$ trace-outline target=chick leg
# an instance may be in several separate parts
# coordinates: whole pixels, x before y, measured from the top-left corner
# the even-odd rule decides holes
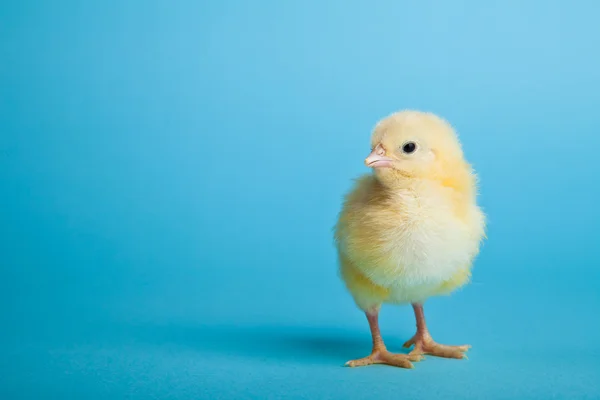
[[[409,355],[405,354],[395,354],[391,353],[387,350],[380,333],[378,322],[378,315],[379,309],[365,312],[369,323],[373,343],[372,352],[369,356],[359,359],[348,361],[345,365],[351,367],[364,366],[374,364],[385,364],[405,368],[413,368],[411,361],[418,361],[422,359],[422,356],[418,354]]]
[[[471,346],[467,345],[453,346],[439,344],[433,341],[426,325],[423,308],[422,304],[414,303],[413,307],[416,319],[417,327],[417,333],[408,341],[404,345],[405,348],[409,348],[414,345],[414,349],[408,355],[424,355],[426,354],[440,357],[461,359],[466,358],[466,353]]]

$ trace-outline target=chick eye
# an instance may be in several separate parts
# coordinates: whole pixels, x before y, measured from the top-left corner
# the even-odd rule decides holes
[[[409,154],[413,153],[416,149],[417,147],[415,143],[413,142],[406,142],[402,147],[402,151],[405,153]]]

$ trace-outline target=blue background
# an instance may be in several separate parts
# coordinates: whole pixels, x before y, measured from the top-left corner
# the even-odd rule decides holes
[[[600,144],[600,28],[597,22],[600,3],[589,1],[373,1],[155,1],[20,1],[0,4],[0,398],[9,399],[83,398],[87,399],[348,398],[598,398],[600,394],[600,256],[598,252]],[[473,344],[468,362],[429,358],[410,371],[381,366],[351,369],[341,365],[370,351],[369,327],[338,279],[331,232],[342,196],[355,176],[364,173],[370,130],[378,119],[402,107],[431,110],[455,124],[468,157],[481,176],[481,203],[489,217],[489,238],[475,266],[473,284],[449,298],[432,299],[425,309],[433,336],[442,343]],[[389,347],[395,351],[415,332],[411,309],[384,307],[380,323]]]

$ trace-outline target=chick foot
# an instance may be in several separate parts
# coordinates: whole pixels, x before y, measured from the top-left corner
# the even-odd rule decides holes
[[[409,348],[414,345],[414,349],[409,354],[409,356],[416,356],[431,355],[439,357],[460,359],[467,358],[465,353],[470,349],[471,345],[460,345],[456,346],[439,344],[434,341],[429,334],[423,335],[416,334],[415,336],[404,344],[404,348]]]
[[[405,354],[398,354],[390,353],[386,348],[375,350],[372,354],[366,357],[359,359],[349,361],[344,365],[351,367],[365,366],[375,364],[384,364],[397,367],[411,369],[414,367],[411,361],[420,361],[423,357],[418,354],[409,355]]]
[[[371,355],[358,359],[349,361],[344,365],[351,367],[365,366],[375,364],[385,364],[398,367],[412,369],[413,365],[411,361],[419,361],[423,358],[422,355],[416,354],[409,355],[405,354],[395,354],[391,353],[387,350],[380,333],[378,322],[378,308],[366,312],[371,332],[373,345]]]
[[[439,344],[434,341],[428,331],[425,320],[423,308],[422,304],[415,303],[413,305],[417,326],[417,333],[409,340],[404,345],[405,348],[409,348],[414,345],[414,349],[409,354],[409,356],[416,356],[431,355],[439,357],[459,359],[467,358],[465,353],[470,349],[471,345],[463,345],[455,346]]]

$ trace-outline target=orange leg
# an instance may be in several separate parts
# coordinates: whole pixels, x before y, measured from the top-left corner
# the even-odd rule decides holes
[[[384,364],[404,368],[413,368],[411,361],[418,361],[422,359],[422,356],[417,354],[410,355],[404,354],[394,354],[389,352],[386,348],[380,333],[378,322],[378,315],[379,309],[366,312],[371,332],[373,344],[372,352],[369,356],[359,359],[348,361],[345,365],[351,367],[364,366],[374,364]]]
[[[421,356],[426,354],[440,357],[461,359],[466,358],[466,353],[471,346],[467,345],[454,346],[438,344],[439,343],[434,342],[427,328],[422,304],[413,304],[413,307],[416,319],[417,327],[417,333],[408,341],[404,345],[405,348],[409,348],[414,345],[414,349],[408,354],[416,356],[419,355]]]

